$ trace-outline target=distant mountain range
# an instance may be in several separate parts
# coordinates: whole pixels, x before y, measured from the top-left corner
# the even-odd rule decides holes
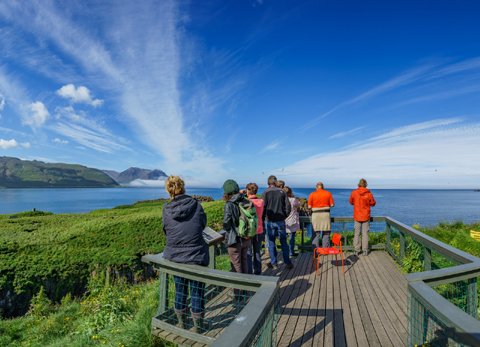
[[[115,187],[120,185],[137,186],[160,186],[167,177],[164,171],[158,170],[152,170],[133,167],[121,172],[91,168],[76,164],[54,163],[47,163],[35,160],[31,161],[23,160],[12,157],[0,157],[0,188],[29,188],[64,187]]]
[[[33,188],[56,187],[115,187],[119,184],[109,176],[100,170],[79,165],[74,164],[54,163],[46,163],[39,161],[29,161],[11,157],[0,157],[0,187],[7,188]]]
[[[111,170],[104,170],[103,172],[110,176],[113,179],[120,184],[128,184],[135,180],[150,181],[155,181],[167,179],[167,175],[161,170],[153,169],[155,170],[144,169],[135,167],[131,167],[125,171],[119,172],[121,173]]]

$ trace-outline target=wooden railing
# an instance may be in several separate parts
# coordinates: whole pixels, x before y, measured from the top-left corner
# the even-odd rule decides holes
[[[480,274],[480,259],[437,240],[389,217],[385,217],[387,237],[386,248],[389,253],[400,264],[404,264],[409,251],[414,251],[416,257],[422,260],[422,272],[407,274],[409,299],[409,327],[408,346],[421,345],[426,343],[449,346],[454,345],[480,346],[480,322],[478,318],[478,292],[477,281]]]
[[[278,277],[240,274],[216,270],[200,266],[174,263],[164,259],[162,254],[142,256],[142,261],[152,265],[160,273],[160,283],[159,306],[156,316],[152,318],[152,331],[155,335],[155,330],[166,331],[177,336],[207,345],[228,347],[237,346],[250,346],[258,344],[264,346],[274,346],[275,310],[277,305],[278,283]],[[195,333],[189,330],[175,326],[172,298],[172,288],[170,278],[173,275],[206,284],[206,298],[221,297],[225,291],[230,290],[230,293],[234,290],[249,294],[243,298],[241,306],[234,309],[235,315],[231,317],[227,326],[216,336],[208,336],[208,331],[204,334]]]

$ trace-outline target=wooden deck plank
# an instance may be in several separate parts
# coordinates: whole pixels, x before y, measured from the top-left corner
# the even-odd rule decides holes
[[[397,285],[393,288],[397,290],[398,295],[407,295],[407,283],[404,275],[398,276],[398,274],[402,274],[400,266],[396,263],[394,259],[389,256],[387,252],[380,252],[383,257],[387,260],[378,264],[380,269],[384,269],[380,272],[387,276],[397,284]]]
[[[326,266],[328,270],[327,281],[327,292],[326,296],[325,317],[324,340],[323,347],[334,347],[334,316],[333,312],[334,308],[333,304],[334,300],[333,281],[335,267],[332,264],[330,256],[323,256],[323,262],[322,267]]]
[[[368,342],[363,323],[361,317],[359,309],[355,296],[352,283],[353,279],[353,266],[355,266],[355,257],[353,257],[351,265],[346,272],[344,279],[345,283],[346,291],[346,296],[348,299],[348,305],[349,306],[345,305],[347,311],[349,311],[351,316],[354,334],[353,336],[349,332],[346,337],[348,346],[367,346]],[[348,322],[345,322],[346,326],[347,326]]]
[[[327,266],[321,266],[319,269],[319,273],[321,277],[321,283],[318,304],[318,308],[316,320],[315,331],[313,341],[313,347],[323,346],[325,332],[326,318],[326,302],[327,298],[326,294],[327,292],[328,270]]]
[[[314,284],[316,275],[315,270],[311,261],[307,261],[304,266],[305,272],[303,278],[303,285],[301,298],[302,302],[299,309],[297,323],[291,339],[290,346],[294,347],[298,347],[302,345],[303,335],[304,337],[309,314],[309,309],[311,305],[311,300],[313,292],[312,288]]]
[[[280,321],[282,322],[281,329],[278,330],[281,332],[280,338],[278,342],[278,346],[289,346],[298,320],[299,309],[303,302],[303,294],[307,288],[308,283],[304,278],[306,271],[305,269],[308,269],[308,260],[306,257],[302,257],[298,262],[296,267],[294,268],[296,275],[289,283],[289,288],[284,290],[289,294],[282,297],[285,300],[281,300],[282,314]]]
[[[362,291],[359,280],[359,272],[358,262],[352,267],[351,276],[351,282],[353,289],[353,293],[359,309],[360,317],[361,321],[363,324],[368,342],[368,345],[376,346],[380,346],[380,341],[377,336],[375,329],[367,308]]]
[[[342,289],[344,289],[340,287],[340,279],[343,278],[344,274],[342,270],[342,266],[341,255],[338,255],[335,260],[337,264],[332,268],[334,269],[333,284],[333,294],[334,322],[333,326],[334,332],[334,347],[346,347],[346,340],[344,322],[344,315],[345,311],[343,308],[342,293]]]
[[[397,329],[394,328],[393,323],[389,317],[387,311],[391,311],[390,307],[386,310],[386,303],[384,297],[378,289],[378,286],[384,287],[387,284],[382,282],[377,282],[375,277],[366,263],[373,262],[373,257],[362,257],[362,258],[358,265],[363,268],[364,275],[363,280],[367,288],[369,288],[369,294],[372,303],[376,303],[373,306],[382,327],[376,324],[377,332],[377,336],[383,336],[383,331],[385,331],[386,336],[390,341],[393,346],[400,346],[404,345],[404,341],[398,336]],[[378,333],[379,329],[381,333]]]
[[[389,285],[385,287],[385,290],[389,292],[392,297],[407,297],[407,282],[405,277],[396,266],[393,259],[385,252],[377,252],[380,254],[376,255],[378,260],[375,266],[381,278],[383,278],[385,283],[389,283]],[[396,301],[402,312],[407,316],[407,300],[402,300],[400,301]],[[372,254],[373,257],[376,254]]]
[[[377,284],[373,289],[377,292],[377,296],[383,300],[383,305],[390,321],[393,322],[399,322],[402,327],[398,327],[399,332],[401,336],[406,336],[407,330],[407,318],[405,312],[403,312],[398,302],[398,298],[392,296],[390,291],[385,289],[387,288],[389,282],[385,282],[385,278],[381,276],[378,269],[373,262],[384,261],[384,259],[380,257],[375,257],[377,258],[369,259],[365,264],[371,274],[373,279],[375,280]]]
[[[316,325],[316,321],[318,312],[318,308],[319,296],[321,280],[322,276],[316,274],[315,266],[311,257],[310,263],[311,269],[311,273],[310,282],[312,285],[309,291],[310,297],[309,306],[301,342],[300,341],[300,346],[313,346],[314,337]]]
[[[390,340],[389,335],[383,325],[383,320],[386,318],[382,316],[382,311],[377,312],[376,305],[380,305],[377,298],[372,291],[371,284],[368,280],[369,274],[365,269],[363,265],[367,258],[362,257],[357,263],[356,269],[358,270],[357,276],[365,303],[367,309],[377,336],[382,346],[393,346]]]

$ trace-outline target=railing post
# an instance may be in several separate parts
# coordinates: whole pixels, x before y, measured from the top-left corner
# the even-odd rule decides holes
[[[390,245],[391,239],[391,229],[390,225],[387,220],[386,223],[386,244],[387,250],[391,251],[390,250],[391,248],[391,243]]]
[[[165,272],[160,271],[160,280],[159,301],[159,306],[157,312],[157,316],[162,314],[167,310],[168,306],[168,287],[169,275]]]
[[[477,284],[477,278],[475,277],[476,278],[471,278],[468,280],[467,295],[467,313],[475,318],[479,317],[478,316],[478,305]]]
[[[400,246],[400,260],[403,265],[403,260],[405,256],[405,236],[401,230],[399,230]]]
[[[431,262],[432,258],[431,251],[428,247],[423,246],[424,254],[424,271],[430,271],[431,269]]]
[[[215,269],[215,263],[216,245],[214,244],[209,246],[209,268],[214,269]]]

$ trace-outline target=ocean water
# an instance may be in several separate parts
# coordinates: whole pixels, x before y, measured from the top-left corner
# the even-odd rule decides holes
[[[425,226],[435,225],[441,222],[447,222],[462,221],[466,223],[480,222],[480,193],[472,190],[384,190],[371,190],[377,202],[376,206],[372,208],[372,215],[379,216],[389,216],[409,225],[418,224]],[[47,189],[0,189],[0,214],[13,213],[35,209],[57,213],[82,213],[98,209],[111,208],[120,205],[130,204],[143,200],[148,200],[169,197],[164,189],[158,188],[51,188]],[[351,216],[353,210],[348,201],[351,190],[343,189],[331,189],[335,202],[335,206],[331,211],[332,216]],[[215,199],[221,199],[223,190],[215,188],[194,188],[187,190],[188,194],[210,196]],[[299,197],[307,197],[313,189],[293,188],[294,194]]]

